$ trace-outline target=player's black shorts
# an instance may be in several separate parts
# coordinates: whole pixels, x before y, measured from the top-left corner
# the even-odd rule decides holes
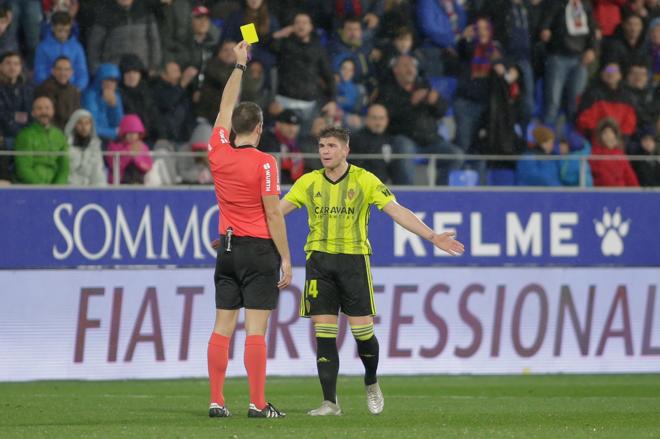
[[[307,257],[306,268],[306,279],[304,292],[301,302],[300,316],[309,317],[315,315],[337,315],[340,310],[348,316],[364,316],[376,314],[370,265],[368,255],[332,254],[314,251]]]
[[[272,240],[258,238],[232,236],[231,241],[231,252],[225,252],[225,237],[221,236],[221,246],[218,250],[216,266],[214,277],[216,292],[216,309],[237,309],[241,308],[271,310],[276,308],[279,295],[277,284],[279,280],[279,271],[281,262],[279,254]]]

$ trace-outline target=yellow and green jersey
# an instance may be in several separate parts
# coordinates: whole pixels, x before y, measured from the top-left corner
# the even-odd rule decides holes
[[[371,247],[367,235],[371,204],[383,209],[388,203],[396,199],[386,186],[372,173],[350,164],[348,170],[340,179],[334,182],[327,178],[324,169],[309,172],[298,179],[284,198],[299,208],[303,205],[307,207],[308,215],[309,233],[305,247],[306,252],[316,251],[334,254],[371,254]]]

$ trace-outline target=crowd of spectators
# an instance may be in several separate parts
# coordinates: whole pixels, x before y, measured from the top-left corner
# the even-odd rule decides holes
[[[13,158],[0,154],[0,183],[96,185],[112,183],[159,185],[212,183],[205,158],[175,156],[150,152],[205,151],[222,92],[235,63],[232,47],[241,38],[240,25],[254,22],[260,39],[251,49],[251,61],[244,76],[241,99],[257,102],[266,111],[262,149],[281,154],[282,181],[290,184],[307,170],[318,167],[318,162],[301,154],[316,151],[315,134],[328,125],[341,125],[352,129],[351,154],[376,154],[380,158],[353,160],[393,185],[415,184],[421,161],[417,154],[443,154],[450,158],[435,161],[435,185],[458,181],[452,175],[476,168],[485,182],[488,172],[507,173],[509,184],[548,186],[660,186],[660,0],[0,0],[0,149],[20,152]],[[465,159],[466,154],[489,154],[502,158],[485,162]],[[618,156],[612,159],[573,160],[593,155]],[[505,160],[509,155],[525,155],[524,160]],[[627,160],[632,156],[651,157],[656,160]],[[122,152],[120,160],[104,152]],[[548,156],[561,156],[551,160],[533,160]],[[404,160],[391,154],[408,154]]]

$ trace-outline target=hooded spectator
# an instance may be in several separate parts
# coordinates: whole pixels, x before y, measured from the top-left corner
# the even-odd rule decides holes
[[[56,59],[51,70],[51,76],[35,89],[35,96],[48,96],[54,104],[55,114],[53,124],[63,130],[73,111],[81,107],[81,94],[79,89],[70,83],[73,72],[72,66],[70,60],[64,56],[62,56]]]
[[[145,129],[139,117],[134,114],[128,114],[122,118],[119,128],[119,140],[115,142],[111,142],[108,147],[108,152],[121,152],[126,154],[121,155],[119,159],[119,177],[121,184],[143,184],[144,180],[145,174],[151,170],[153,163],[148,147],[142,140],[145,135]],[[109,183],[113,183],[116,170],[113,167],[115,162],[113,154],[105,157],[109,168]]]
[[[560,175],[560,163],[556,160],[540,160],[535,158],[549,156],[553,154],[555,138],[555,134],[552,129],[544,126],[538,126],[533,130],[532,135],[533,141],[529,151],[524,154],[527,158],[520,159],[517,163],[516,170],[516,181],[519,186],[562,186]]]
[[[620,130],[624,135],[629,136],[635,132],[637,125],[637,118],[633,96],[623,87],[620,67],[616,60],[603,65],[600,76],[587,90],[581,100],[577,123],[578,129],[585,135],[591,135],[602,119],[609,117],[615,120]]]
[[[125,114],[137,114],[143,122],[147,133],[152,144],[161,137],[161,133],[163,129],[158,112],[155,105],[151,88],[147,82],[148,74],[145,67],[140,58],[133,54],[127,54],[121,57],[119,67],[122,75],[119,86],[119,92],[121,96]]]
[[[83,96],[83,107],[91,112],[96,123],[96,128],[100,138],[106,141],[115,139],[119,129],[119,125],[124,114],[123,103],[118,88],[118,82],[120,78],[119,68],[113,64],[101,64],[97,71],[92,84],[85,92]]]
[[[584,187],[593,187],[593,181],[591,169],[588,161],[580,159],[587,158],[591,153],[591,144],[577,132],[571,129],[566,133],[564,138],[559,142],[559,151],[561,155],[567,156],[567,159],[560,161],[560,175],[561,181],[564,186],[580,186],[582,169],[584,168]]]
[[[15,159],[15,170],[17,182],[28,184],[68,184],[69,167],[68,146],[66,138],[63,132],[52,124],[54,113],[53,104],[49,97],[43,96],[35,99],[32,108],[32,115],[34,122],[20,131],[16,139],[15,149],[19,152],[44,152],[59,153],[59,155],[18,155]]]
[[[94,121],[90,112],[84,109],[78,109],[72,114],[65,127],[64,132],[67,138],[69,146],[69,184],[77,186],[93,186],[95,187],[107,185],[107,178],[105,173],[101,145],[101,141],[96,132]]]
[[[46,37],[37,47],[35,58],[35,63],[34,80],[37,85],[48,79],[56,60],[64,56],[70,60],[72,71],[71,83],[82,92],[87,87],[89,80],[86,57],[82,46],[77,39],[77,38],[71,35],[71,29],[72,23],[70,15],[66,12],[56,12],[52,17],[52,30],[48,33]]]
[[[97,9],[93,25],[87,43],[87,52],[90,70],[95,71],[101,63],[109,63],[118,64],[122,55],[129,53],[135,53],[149,69],[154,72],[161,66],[161,52],[160,39],[155,19],[146,5],[144,0],[109,0]]]
[[[602,160],[592,159],[590,162],[595,186],[620,187],[618,186],[636,187],[640,186],[636,175],[627,159],[607,160]],[[610,118],[605,118],[599,122],[593,136],[593,142],[592,155],[607,155],[615,157],[622,157],[626,156],[624,140],[622,136],[621,131],[616,121]]]
[[[27,125],[29,120],[29,115],[32,107],[33,91],[32,85],[27,82],[22,72],[23,67],[21,56],[16,52],[6,52],[0,56],[0,135],[4,137],[6,145],[10,150],[13,146],[14,139],[18,131]]]

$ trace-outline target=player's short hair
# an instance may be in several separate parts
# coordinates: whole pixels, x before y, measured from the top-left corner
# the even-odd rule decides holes
[[[1,5],[0,6],[0,18],[6,18],[10,15],[11,11],[11,7],[10,9],[9,5],[3,4]]]
[[[255,102],[242,102],[233,110],[231,121],[234,132],[238,135],[251,133],[259,124],[263,123],[263,114],[261,109]]]
[[[350,134],[349,130],[341,127],[327,127],[322,130],[319,135],[319,139],[333,137],[337,139],[341,142],[347,145],[349,144]]]
[[[54,13],[53,13],[51,17],[51,22],[52,26],[59,25],[67,25],[67,26],[72,24],[72,19],[68,12],[62,11],[58,11]]]

